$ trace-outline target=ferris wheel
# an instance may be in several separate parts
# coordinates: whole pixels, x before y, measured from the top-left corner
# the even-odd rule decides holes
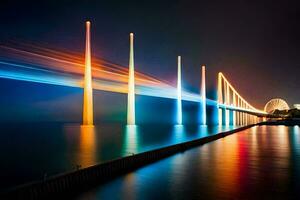
[[[278,98],[274,98],[276,99],[272,99],[268,102],[267,103],[264,108],[264,111],[268,113],[272,113],[276,110],[288,110],[289,108],[289,106],[285,100]]]

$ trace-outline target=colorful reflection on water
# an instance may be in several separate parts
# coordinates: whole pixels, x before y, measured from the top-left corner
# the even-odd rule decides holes
[[[0,189],[34,180],[39,180],[51,175],[94,165],[99,163],[126,156],[175,144],[215,134],[221,131],[233,129],[235,127],[227,127],[188,125],[148,125],[128,126],[120,124],[101,124],[93,127],[89,126],[81,126],[77,124],[41,123],[39,124],[23,124],[12,126],[5,126],[5,130],[1,131],[0,150],[0,159],[4,164],[0,165],[0,176],[2,180],[0,183]]]
[[[126,156],[135,154],[139,152],[139,131],[139,127],[136,125],[127,125],[125,128],[124,141],[123,139],[124,143],[122,149],[122,156]]]
[[[80,163],[80,166],[87,166],[94,165],[97,161],[96,155],[97,153],[96,149],[100,148],[97,145],[96,134],[94,126],[80,126],[80,130],[79,149],[80,153],[78,155],[78,163]]]
[[[88,192],[79,196],[78,199],[84,199],[88,196],[91,199],[120,199],[126,197],[136,199],[299,199],[300,177],[300,130],[299,126],[290,127],[282,126],[258,126],[184,152],[170,157],[123,176],[91,190]]]

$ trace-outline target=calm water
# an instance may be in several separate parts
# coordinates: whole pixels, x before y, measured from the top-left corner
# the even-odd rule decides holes
[[[77,200],[86,199],[178,199],[300,199],[300,131],[299,126],[292,127],[278,126],[262,126],[252,128],[229,136],[221,139],[167,158],[116,179],[108,183],[79,196]]]
[[[233,127],[182,126],[160,125],[127,126],[119,124],[102,124],[94,128],[88,127],[82,127],[76,124],[42,123],[34,124],[25,123],[27,124],[3,124],[0,133],[0,158],[1,162],[0,169],[0,188],[3,189],[30,181],[43,179],[43,177],[75,169],[78,167],[85,167],[131,154],[145,151],[210,135],[215,134],[221,131],[233,129]]]

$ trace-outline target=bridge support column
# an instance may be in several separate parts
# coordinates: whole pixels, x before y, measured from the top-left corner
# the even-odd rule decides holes
[[[233,110],[228,110],[229,114],[229,125],[235,125],[234,122],[234,114],[235,114]]]
[[[244,125],[243,113],[241,111],[240,114],[240,125]]]
[[[236,121],[236,117],[237,113],[236,111],[233,111],[233,120],[232,125],[237,125]],[[233,104],[236,108],[237,107],[236,100],[236,96],[234,92],[233,95]]]
[[[230,105],[230,94],[229,85],[228,83],[224,84],[226,85],[225,89],[226,87],[225,95],[226,105]],[[226,109],[225,112],[226,117],[225,118],[225,124],[227,127],[230,123],[230,113],[228,109]]]
[[[218,125],[219,123],[219,109],[217,105],[218,104],[211,106],[207,106],[207,113],[206,111],[207,117],[206,117],[207,119],[207,124],[214,125]],[[221,122],[220,126],[222,124]]]
[[[246,125],[246,115],[243,111],[242,114],[242,121],[243,121],[242,125]],[[245,108],[244,102],[242,105],[242,108]]]
[[[92,78],[91,59],[91,54],[90,35],[90,23],[88,20],[86,23],[86,40],[85,59],[85,65],[84,84],[84,88],[83,107],[83,125],[87,125],[92,126],[93,124],[93,97]]]
[[[252,123],[251,119],[251,115],[249,113],[248,116],[248,124],[251,124]]]
[[[226,113],[226,109],[224,109],[226,108],[222,109],[222,125],[226,125],[226,122],[229,121],[225,118],[227,117]]]
[[[127,124],[130,125],[135,125],[135,84],[134,65],[134,48],[133,50],[134,37],[133,33],[130,33],[130,46],[129,65],[128,84],[128,93],[127,112]]]
[[[236,125],[240,125],[240,112],[238,111],[236,111]],[[240,100],[238,95],[237,97],[237,103],[236,101],[237,107],[240,107]]]
[[[207,118],[206,107],[206,91],[205,74],[205,66],[202,66],[202,70],[201,77],[202,75],[201,82],[201,100],[202,98],[201,107],[201,115],[200,113],[201,117],[201,123],[202,125],[206,125]]]
[[[248,124],[251,124],[251,114],[247,114],[248,120]],[[250,108],[248,107],[247,107],[248,109]]]
[[[219,72],[218,74],[218,78],[217,82],[218,86],[217,92],[218,104],[224,103],[223,102],[223,92],[222,81],[223,83],[222,78],[222,73]],[[219,125],[223,125],[223,112],[222,108],[220,108],[217,104],[218,108],[218,123]]]
[[[181,82],[181,56],[178,56],[178,61],[177,59],[178,64],[178,68],[177,81],[177,124],[180,125],[182,124],[182,99]]]
[[[218,108],[218,123],[219,125],[223,125],[223,112],[222,108]]]
[[[240,110],[239,114],[239,118],[240,122],[239,125],[242,126],[243,124],[243,114]],[[242,108],[242,103],[240,100],[240,106],[238,107]]]

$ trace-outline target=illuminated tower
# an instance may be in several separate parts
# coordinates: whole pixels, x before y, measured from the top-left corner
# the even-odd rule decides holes
[[[206,125],[206,90],[205,75],[205,66],[202,66],[202,71],[201,86],[201,90],[202,106],[202,115],[201,113],[202,119],[202,125]]]
[[[127,124],[130,125],[135,125],[135,90],[134,65],[134,58],[133,41],[134,37],[133,33],[130,33],[130,49],[129,66],[128,85],[128,96],[127,115]]]
[[[88,20],[86,23],[86,41],[85,60],[85,65],[84,84],[84,90],[83,109],[83,125],[93,125],[93,96],[92,81],[91,62],[91,55],[90,36],[90,23]]]
[[[180,125],[182,124],[182,99],[181,82],[181,56],[178,56],[178,67],[177,84],[177,124]]]

